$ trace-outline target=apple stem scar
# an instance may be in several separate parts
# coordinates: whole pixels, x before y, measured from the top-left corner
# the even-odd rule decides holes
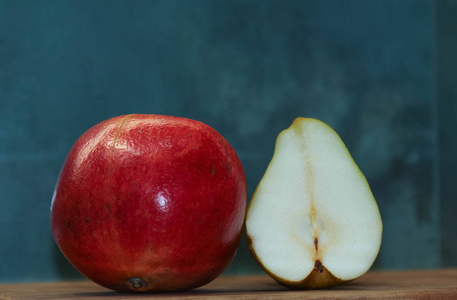
[[[137,289],[142,287],[147,286],[147,284],[144,280],[140,278],[133,277],[129,279],[128,278],[128,282],[132,285],[133,288]]]

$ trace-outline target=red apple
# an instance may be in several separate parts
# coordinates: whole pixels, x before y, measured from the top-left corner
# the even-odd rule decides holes
[[[56,243],[70,263],[81,273],[98,284],[117,291],[173,291],[191,289],[207,284],[218,276],[232,261],[239,243],[246,207],[246,181],[242,165],[234,150],[219,133],[204,123],[184,118],[155,115],[127,115],[113,118],[97,124],[82,135],[71,148],[58,179],[51,204],[51,226]]]

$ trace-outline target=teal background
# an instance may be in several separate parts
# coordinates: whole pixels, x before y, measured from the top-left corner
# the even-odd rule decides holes
[[[237,151],[246,171],[249,198],[261,178],[272,156],[276,136],[298,116],[319,118],[332,126],[340,135],[370,183],[382,215],[384,224],[383,245],[373,269],[416,269],[457,267],[457,210],[455,184],[457,176],[457,147],[455,134],[457,127],[457,21],[457,1],[398,0],[338,1],[117,1],[0,0],[0,282],[16,282],[72,279],[81,277],[65,260],[55,245],[49,227],[49,208],[54,186],[61,166],[74,141],[87,129],[106,118],[129,113],[149,113],[175,115],[203,121],[219,131]],[[252,258],[243,237],[236,258],[225,274],[262,273]]]

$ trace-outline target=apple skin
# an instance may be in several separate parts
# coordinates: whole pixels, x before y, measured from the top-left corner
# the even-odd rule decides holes
[[[73,145],[62,168],[55,189],[51,206],[51,227],[55,241],[66,258],[79,272],[98,284],[110,289],[122,292],[132,291],[151,292],[188,290],[207,284],[221,274],[231,262],[239,244],[246,208],[246,179],[240,160],[231,146],[219,133],[207,125],[198,121],[170,116],[133,114],[116,117],[102,122],[89,129]]]

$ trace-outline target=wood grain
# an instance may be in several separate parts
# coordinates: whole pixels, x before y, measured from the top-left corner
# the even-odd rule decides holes
[[[457,268],[449,270],[409,271],[385,272],[370,272],[355,281],[326,290],[290,290],[283,287],[267,276],[260,275],[256,276],[220,277],[211,283],[201,288],[183,293],[145,294],[124,294],[111,291],[97,285],[89,281],[40,283],[0,284],[0,299],[8,300],[13,299],[99,299],[112,298],[117,300],[126,299],[231,299],[361,299],[399,299],[403,298],[414,299],[457,299]]]

